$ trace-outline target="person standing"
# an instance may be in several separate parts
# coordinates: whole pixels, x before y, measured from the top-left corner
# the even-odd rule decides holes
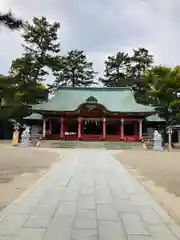
[[[17,124],[14,126],[12,141],[12,146],[18,146],[19,140],[19,128]]]

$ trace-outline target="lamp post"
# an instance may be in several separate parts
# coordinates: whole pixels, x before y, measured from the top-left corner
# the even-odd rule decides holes
[[[64,82],[64,75],[61,73],[59,78],[61,83]],[[62,83],[62,85],[63,85],[63,84]]]
[[[173,134],[172,127],[172,115],[171,117],[172,112],[172,108],[168,108],[168,121],[169,125],[167,130],[168,138],[168,150],[171,151],[172,149],[172,132]]]
[[[173,119],[172,116],[173,110],[172,108],[168,108],[168,123],[169,125],[167,129],[168,139],[168,150],[171,151],[173,146],[172,141],[172,132],[173,134],[172,123]],[[180,92],[176,92],[178,93],[174,93],[172,94],[176,94],[177,99],[179,99],[180,97]]]

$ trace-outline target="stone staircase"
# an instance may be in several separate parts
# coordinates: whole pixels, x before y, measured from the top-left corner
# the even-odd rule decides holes
[[[99,142],[87,141],[57,141],[45,140],[41,142],[41,147],[44,148],[72,148],[70,149],[77,148],[102,148],[115,150],[128,149],[138,149],[142,148],[142,144],[139,142],[111,142],[103,141]]]

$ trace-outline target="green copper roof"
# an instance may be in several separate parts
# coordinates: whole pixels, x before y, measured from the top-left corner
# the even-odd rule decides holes
[[[41,114],[33,113],[31,115],[23,118],[25,120],[42,120],[42,118],[43,118]]]
[[[164,122],[166,121],[162,118],[158,116],[160,115],[154,114],[156,115],[152,115],[145,118],[147,120],[145,121],[152,122]]]
[[[131,113],[144,112],[154,112],[154,108],[150,106],[141,105],[136,103],[132,90],[129,88],[61,88],[55,95],[53,99],[48,101],[47,103],[38,104],[32,106],[32,110],[41,111],[74,111],[83,104],[90,103],[100,104],[104,106],[108,111],[115,112]]]

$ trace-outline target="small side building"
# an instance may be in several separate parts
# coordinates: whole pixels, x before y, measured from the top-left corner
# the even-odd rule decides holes
[[[36,140],[39,139],[42,133],[42,129],[43,117],[41,114],[35,113],[30,114],[32,115],[23,118],[24,122],[28,125],[31,126],[30,137],[31,140],[33,145],[37,144],[36,143]]]
[[[41,114],[42,118],[42,128],[43,138],[54,140],[60,139],[65,140],[102,141],[141,141],[143,129],[142,127],[143,119],[155,113],[154,107],[138,104],[135,100],[133,92],[130,88],[125,87],[123,88],[61,88],[52,99],[45,103],[34,105],[32,107],[32,113]]]
[[[144,121],[144,125],[145,135],[148,137],[153,138],[154,130],[157,129],[155,130],[160,130],[160,131],[166,127],[166,123],[165,119],[161,118],[158,114],[153,114],[153,115],[146,117]]]

